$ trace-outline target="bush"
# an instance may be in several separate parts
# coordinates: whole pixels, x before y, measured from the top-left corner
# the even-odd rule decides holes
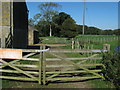
[[[106,69],[103,70],[103,71],[105,78],[113,83],[117,89],[120,89],[120,53],[107,53],[103,55],[103,64],[105,65]]]

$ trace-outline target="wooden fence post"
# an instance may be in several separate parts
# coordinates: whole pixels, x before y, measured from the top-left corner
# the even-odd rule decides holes
[[[93,50],[93,43],[91,46],[91,50]],[[93,53],[94,52],[91,52],[91,56]]]
[[[89,45],[87,47],[88,51],[90,50]],[[87,57],[88,56],[89,58],[89,53],[89,51]]]
[[[41,84],[41,79],[42,81],[41,77],[42,78],[41,72],[42,74],[42,52],[40,52],[39,57],[39,65],[38,63],[39,67],[38,65],[39,71],[39,84]],[[42,46],[40,46],[40,50],[42,50]]]
[[[103,50],[110,50],[110,44],[103,44]]]
[[[80,45],[78,40],[77,43],[77,49],[80,49]]]
[[[43,83],[45,86],[46,82],[46,58],[45,53],[47,52],[43,52]],[[43,49],[45,49],[45,46],[43,46]]]
[[[75,45],[74,47],[75,43],[75,42],[73,38],[72,39],[72,49],[74,49]]]

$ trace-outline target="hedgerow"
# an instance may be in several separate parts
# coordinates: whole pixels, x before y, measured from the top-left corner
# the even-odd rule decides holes
[[[104,77],[105,75],[106,80],[108,80],[114,84],[117,89],[120,89],[120,53],[116,52],[118,53],[115,52],[113,53],[107,52],[109,53],[105,53],[103,56],[103,61],[102,62],[105,66],[106,67],[103,71]]]

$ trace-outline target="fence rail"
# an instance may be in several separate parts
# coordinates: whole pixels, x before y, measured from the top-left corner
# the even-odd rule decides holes
[[[22,57],[24,58],[13,60],[10,59],[9,61],[3,60],[5,59],[0,59],[1,64],[0,65],[0,72],[2,72],[2,76],[0,76],[0,78],[7,79],[31,81],[35,81],[39,83],[40,84],[45,84],[49,81],[55,81],[60,80],[64,81],[75,80],[84,80],[89,79],[100,78],[104,79],[104,77],[98,73],[102,71],[101,68],[94,68],[96,67],[100,67],[104,68],[104,65],[96,62],[99,61],[103,58],[99,57],[96,57],[100,54],[94,54],[88,57],[68,58],[60,56],[60,53],[53,52],[53,51],[49,49],[45,49],[46,47],[41,45],[40,50],[24,49],[21,51],[24,53],[29,53],[26,55]],[[56,58],[48,58],[46,57],[46,53],[48,53],[54,56]],[[34,55],[37,54],[39,55],[39,58],[31,58],[30,56]],[[87,74],[93,74],[90,76],[84,76],[85,72]],[[64,53],[63,49],[61,52]],[[84,73],[83,76],[82,75],[81,77],[82,73]],[[69,52],[72,53],[74,52]],[[77,51],[76,53],[78,53]],[[77,63],[76,61],[77,59]],[[77,73],[77,77],[76,75]],[[24,61],[26,62],[23,62]]]
[[[0,61],[1,62],[0,67],[0,72],[2,72],[2,76],[0,76],[0,78],[5,79],[9,79],[20,80],[35,81],[39,82],[39,84],[41,84],[41,80],[42,80],[41,76],[42,70],[43,72],[42,67],[44,65],[42,65],[44,54],[45,51],[46,53],[49,49],[42,48],[42,50],[21,50],[24,52],[22,53],[27,52],[28,54],[22,57],[24,58],[21,59],[11,60],[13,59],[7,59],[10,61],[6,61],[6,60],[1,58]],[[27,64],[22,64],[21,61],[26,61],[26,59],[29,63],[30,61],[37,62],[38,62],[38,64],[32,63],[35,65]],[[28,58],[31,56],[37,53],[41,54],[40,55],[39,59],[32,58]],[[38,68],[37,71],[33,70],[32,71],[28,70],[27,72],[24,68],[26,67],[32,68],[36,67]],[[38,74],[40,76],[38,77],[34,76],[34,74]],[[12,48],[11,50],[13,50]],[[10,73],[12,74],[9,74]]]

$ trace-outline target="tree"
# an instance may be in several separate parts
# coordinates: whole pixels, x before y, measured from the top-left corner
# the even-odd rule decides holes
[[[48,22],[49,26],[50,31],[49,29],[50,33],[49,31],[50,36],[52,36],[52,26],[51,25],[52,21],[52,17],[57,14],[58,14],[58,10],[59,10],[61,6],[59,4],[50,2],[48,3],[43,3],[38,6],[38,7],[40,10],[41,15],[43,20],[47,22]]]
[[[34,26],[34,22],[36,22],[31,18],[28,20],[28,24],[32,26]]]
[[[41,14],[39,13],[34,16],[34,17],[29,19],[28,22],[29,25],[34,26],[40,21]]]
[[[35,26],[35,28],[39,31],[39,35],[42,36],[49,36],[49,26],[47,22],[43,20],[40,20]]]
[[[87,32],[86,30],[87,34],[94,35],[100,35],[101,31],[101,29],[94,27],[88,27],[88,28]]]
[[[53,22],[55,23],[57,28],[56,27],[57,33],[60,33],[58,34],[62,37],[70,37],[68,38],[75,37],[77,35],[76,26],[76,22],[72,19],[70,15],[66,14],[65,12],[61,12],[61,13],[58,14],[60,15],[55,15],[53,18]]]
[[[77,29],[77,34],[82,34],[83,25],[76,25]]]
[[[62,24],[66,19],[71,18],[70,15],[69,15],[64,12],[60,12],[59,15],[57,15],[53,16],[53,22],[59,25],[63,25]]]
[[[75,21],[71,18],[69,18],[65,20],[62,25],[61,35],[65,37],[67,37],[71,38],[76,36],[77,34]]]
[[[113,34],[118,35],[120,35],[120,29],[115,29],[114,31],[113,29]]]

